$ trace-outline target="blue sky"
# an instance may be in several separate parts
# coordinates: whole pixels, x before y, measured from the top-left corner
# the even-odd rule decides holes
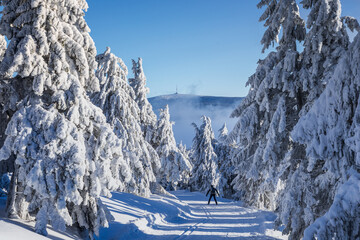
[[[89,7],[86,17],[87,22],[99,53],[103,52],[107,45],[111,47],[113,53],[122,58],[131,71],[131,58],[142,57],[144,69],[147,79],[147,84],[150,89],[150,96],[154,96],[174,93],[178,86],[178,92],[202,95],[227,96],[246,96],[248,90],[245,86],[248,77],[255,71],[258,59],[266,57],[261,52],[260,40],[264,31],[263,24],[257,21],[263,10],[256,7],[258,1],[250,0],[132,0],[88,0]],[[350,15],[360,19],[360,0],[342,0],[343,15]]]

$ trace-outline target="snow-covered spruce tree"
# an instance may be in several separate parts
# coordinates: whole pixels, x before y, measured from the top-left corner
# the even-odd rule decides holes
[[[166,105],[164,109],[160,109],[160,114],[159,119],[157,123],[157,131],[154,135],[154,141],[158,147],[157,146],[156,150],[161,160],[161,167],[159,177],[159,182],[167,189],[176,189],[179,184],[182,185],[189,180],[183,177],[188,176],[192,169],[191,163],[187,157],[177,147],[172,128],[173,122],[170,122],[170,117],[168,105]]]
[[[235,177],[235,165],[232,158],[230,157],[233,149],[233,145],[227,141],[228,134],[228,130],[225,123],[219,130],[219,134],[217,140],[218,141],[214,141],[214,150],[217,156],[218,160],[219,171],[221,176],[219,183],[219,191],[222,196],[229,198],[231,198],[234,193],[232,182]]]
[[[8,123],[10,118],[10,114],[13,114],[7,111],[12,106],[15,110],[18,99],[16,91],[12,88],[11,83],[1,77],[0,82],[0,147],[3,146],[6,137],[5,132]],[[13,164],[14,166],[13,160],[9,159],[5,161],[0,161],[0,176],[8,172],[13,172]],[[7,44],[4,36],[0,34],[0,62],[2,61],[6,50]],[[14,101],[12,101],[15,100],[15,104]]]
[[[264,47],[263,51],[276,41],[280,42],[278,47],[263,60],[259,60],[257,70],[249,79],[247,83],[250,87],[248,95],[234,111],[231,116],[240,118],[228,138],[237,139],[238,147],[234,149],[231,158],[237,161],[236,177],[233,182],[235,188],[239,194],[240,198],[250,204],[263,208],[276,209],[276,199],[279,193],[279,173],[284,157],[291,145],[289,134],[298,119],[298,113],[302,106],[301,83],[298,75],[300,58],[296,46],[298,42],[303,40],[305,36],[305,25],[299,14],[299,9],[295,0],[263,0],[258,4],[258,8],[268,6],[259,20],[264,21],[267,28],[261,41]],[[282,35],[279,41],[278,36],[282,30]]]
[[[220,177],[218,166],[218,160],[213,148],[214,134],[212,130],[211,124],[211,120],[209,117],[203,116],[202,119],[203,122],[199,129],[195,123],[193,123],[196,133],[193,142],[192,150],[191,154],[191,158],[193,165],[193,170],[192,175],[190,181],[190,185],[193,190],[202,191],[206,191],[211,185],[218,186],[219,181]]]
[[[140,109],[140,121],[143,133],[145,138],[155,149],[158,147],[153,141],[153,136],[156,131],[157,118],[155,114],[152,109],[152,107],[147,98],[147,94],[149,93],[149,89],[146,86],[146,78],[143,70],[142,63],[142,59],[138,57],[138,61],[132,60],[133,65],[132,69],[134,74],[134,78],[129,78],[130,86],[134,89],[135,95],[135,99]]]
[[[125,191],[144,196],[150,196],[150,182],[156,182],[154,172],[158,172],[160,165],[159,157],[156,152],[148,142],[144,138],[140,123],[140,110],[137,104],[134,100],[135,93],[127,81],[127,68],[122,59],[117,57],[108,48],[103,54],[99,54],[96,58],[98,64],[98,68],[96,74],[100,81],[100,92],[96,92],[92,97],[92,101],[103,110],[108,122],[112,127],[116,135],[123,140],[123,156],[129,162],[133,177],[132,182],[127,183]]]
[[[311,239],[315,237],[322,239],[340,238],[345,239],[356,239],[360,237],[360,217],[359,213],[360,205],[360,183],[359,176],[360,168],[359,145],[360,107],[359,102],[360,82],[360,38],[359,34],[350,45],[348,51],[342,50],[340,58],[331,77],[327,81],[326,88],[307,113],[299,121],[292,134],[294,140],[306,145],[306,159],[299,170],[299,174],[309,177],[305,188],[309,189],[301,195],[306,199],[302,201],[304,210],[297,206],[291,206],[292,210],[288,209],[281,212],[281,216],[292,231],[302,232],[306,226],[310,226],[305,232],[305,239]],[[347,17],[346,20],[349,24],[350,28],[360,30],[359,25],[355,19]],[[298,198],[297,193],[287,196],[289,203]],[[291,216],[300,213],[304,222]],[[300,182],[298,178],[290,186],[296,188]],[[296,191],[305,191],[298,187]]]
[[[283,194],[279,199],[278,209],[279,217],[277,221],[285,225],[284,233],[291,233],[291,237],[296,239],[302,237],[304,229],[327,211],[332,203],[337,187],[347,179],[345,167],[340,165],[348,158],[344,145],[344,139],[348,127],[346,122],[354,108],[349,106],[353,101],[352,96],[358,94],[351,92],[356,90],[347,91],[351,87],[348,68],[344,66],[345,58],[339,58],[345,56],[349,41],[345,28],[340,18],[341,10],[340,0],[332,1],[303,1],[304,7],[311,9],[308,19],[308,25],[310,29],[305,39],[305,46],[302,56],[302,67],[299,74],[300,78],[303,82],[303,95],[305,103],[300,113],[301,117],[292,134],[295,147],[289,150],[286,163],[284,164],[288,177]],[[323,96],[316,100],[323,91],[326,86]],[[326,159],[333,159],[336,163],[331,163]],[[315,102],[317,106],[311,107]]]
[[[178,187],[181,189],[188,189],[189,187],[189,183],[192,172],[192,168],[193,168],[191,161],[190,154],[191,150],[188,150],[186,146],[181,141],[177,146],[179,150],[181,155],[185,157],[184,158],[189,160],[189,163],[191,167],[191,171],[183,171],[182,174],[183,174],[181,177],[182,181],[180,183],[179,181]]]
[[[22,218],[36,216],[35,232],[47,235],[46,226],[48,222],[56,229],[65,230],[66,225],[74,225],[88,232],[90,238],[99,231],[100,226],[108,226],[108,217],[106,210],[99,199],[100,195],[110,196],[110,190],[121,188],[131,177],[127,163],[122,158],[121,141],[116,137],[101,110],[91,103],[85,92],[98,90],[99,84],[95,76],[96,64],[95,60],[96,50],[89,33],[89,29],[84,19],[84,11],[88,7],[86,1],[49,0],[43,1],[3,0],[1,4],[3,8],[0,26],[0,33],[5,35],[10,41],[0,68],[0,72],[3,77],[17,76],[31,82],[29,93],[19,104],[7,127],[5,143],[0,152],[0,159],[6,159],[12,154],[16,156],[15,181],[13,192],[13,199],[9,207],[11,214],[15,214]]]
[[[228,130],[225,122],[224,125],[219,129],[219,133],[218,138],[217,137],[218,142],[222,143],[226,143],[227,141],[228,134]]]

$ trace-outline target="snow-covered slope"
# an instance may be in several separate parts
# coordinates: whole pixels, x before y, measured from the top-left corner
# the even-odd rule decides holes
[[[232,129],[236,121],[236,119],[229,118],[231,113],[240,103],[242,99],[241,97],[224,97],[202,96],[183,94],[173,94],[171,95],[166,95],[149,98],[149,102],[151,103],[156,114],[159,114],[159,109],[165,107],[168,103],[169,107],[171,120],[175,122],[173,129],[177,143],[181,141],[189,147],[191,146],[194,135],[194,130],[190,123],[201,123],[200,119],[203,114],[211,118],[214,131],[216,136],[218,129],[220,129],[225,122],[230,130]]]
[[[110,209],[115,218],[115,220],[108,229],[101,229],[99,239],[157,239],[161,240],[170,239],[187,239],[191,240],[198,239],[216,240],[224,238],[241,239],[287,239],[287,237],[281,235],[281,232],[273,230],[273,222],[275,218],[274,214],[250,208],[242,207],[240,203],[220,198],[218,199],[219,205],[212,203],[207,206],[207,198],[204,194],[197,192],[177,191],[172,193],[175,197],[153,195],[148,199],[125,193],[114,193],[111,199],[103,199],[105,203]]]
[[[155,240],[178,239],[201,240],[199,239],[216,240],[225,238],[240,239],[287,239],[287,236],[282,236],[280,231],[273,230],[275,216],[273,213],[262,211],[256,209],[243,207],[240,202],[234,202],[226,199],[218,198],[218,206],[212,201],[210,205],[207,205],[207,198],[204,194],[197,192],[178,191],[172,192],[173,196],[165,196],[153,195],[149,198],[143,198],[132,194],[124,193],[114,192],[112,198],[101,198],[107,206],[114,217],[114,221],[110,223],[109,228],[101,228],[100,235],[97,239],[105,240],[114,239],[120,240],[151,239]],[[48,225],[49,235],[45,237],[34,232],[34,222],[28,222],[21,220],[9,220],[0,216],[0,239],[79,239],[79,235],[74,233],[69,230],[65,233],[53,231]],[[3,215],[4,200],[0,206]]]

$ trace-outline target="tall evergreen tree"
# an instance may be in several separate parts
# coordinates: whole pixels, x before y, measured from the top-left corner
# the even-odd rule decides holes
[[[154,137],[154,141],[156,142],[158,147],[156,149],[161,159],[160,179],[159,180],[160,182],[165,188],[172,189],[176,188],[179,185],[184,185],[184,183],[189,182],[187,178],[192,169],[192,167],[187,156],[183,154],[183,152],[178,149],[174,136],[172,128],[173,123],[170,121],[170,117],[168,105],[166,105],[164,109],[160,109],[160,114],[159,119],[157,125],[157,131]]]
[[[305,238],[331,239],[340,236],[344,239],[355,239],[360,236],[359,221],[360,223],[359,211],[360,201],[358,197],[352,197],[360,194],[359,168],[360,158],[358,154],[359,139],[358,135],[359,117],[360,68],[360,38],[359,33],[346,51],[340,45],[341,56],[330,78],[326,80],[327,84],[325,89],[309,110],[299,121],[292,134],[294,140],[306,145],[306,159],[305,164],[300,174],[309,176],[306,188],[310,189],[305,195],[310,201],[304,201],[305,208],[312,211],[304,211],[303,217],[307,220],[300,226],[302,231],[306,227],[312,224],[305,232]],[[349,23],[350,28],[360,30],[359,25],[355,19],[348,17],[344,19]],[[286,209],[281,216],[283,217],[292,212]],[[295,184],[291,184],[297,191],[302,190]],[[292,223],[286,222],[292,227],[297,230]],[[291,206],[292,209],[297,209],[297,206]],[[289,201],[294,200],[289,197]]]
[[[298,74],[300,67],[300,58],[296,46],[298,42],[304,40],[305,34],[305,25],[299,14],[299,9],[295,0],[263,0],[258,4],[258,8],[267,7],[259,21],[264,21],[267,28],[261,41],[265,49],[277,41],[282,29],[282,36],[275,52],[271,52],[264,60],[260,60],[256,71],[249,79],[246,85],[250,85],[250,90],[247,96],[233,113],[231,117],[239,117],[238,122],[229,135],[229,139],[238,139],[238,147],[232,152],[232,157],[237,160],[236,177],[233,182],[234,188],[238,190],[242,199],[261,208],[276,209],[276,199],[279,193],[278,185],[279,179],[279,171],[286,153],[291,144],[289,134],[298,119],[298,113],[302,106],[301,83]]]
[[[304,8],[310,9],[307,25],[310,29],[306,36],[304,43],[304,48],[299,76],[302,81],[302,93],[304,101],[299,120],[292,134],[294,145],[288,152],[287,161],[284,165],[284,172],[288,175],[286,184],[279,199],[279,216],[278,221],[286,225],[283,233],[291,233],[291,238],[298,238],[302,236],[305,228],[328,210],[334,198],[335,190],[341,182],[338,175],[331,170],[327,171],[328,164],[324,160],[328,157],[335,159],[348,158],[342,149],[338,156],[337,152],[342,145],[341,141],[336,135],[345,133],[342,122],[334,123],[334,119],[329,121],[330,128],[335,127],[333,130],[327,129],[325,118],[333,118],[340,109],[330,110],[336,104],[331,97],[323,97],[317,100],[326,87],[328,91],[323,94],[334,94],[332,91],[334,82],[339,81],[337,88],[342,89],[340,82],[348,74],[346,68],[336,69],[345,62],[339,58],[346,54],[349,42],[348,36],[340,17],[341,7],[339,0],[330,1],[302,1]],[[322,103],[313,109],[320,112],[314,114],[314,110],[310,110],[317,101]],[[333,75],[337,75],[339,79],[334,81],[327,87]],[[306,131],[301,131],[305,123],[310,125],[305,127]],[[333,152],[326,157],[328,150]],[[344,118],[350,114],[344,112]],[[332,137],[323,137],[329,133]],[[350,108],[344,107],[346,112]],[[336,71],[342,71],[341,75]],[[304,143],[311,145],[306,147]]]
[[[140,124],[140,110],[135,100],[135,94],[132,88],[127,81],[127,68],[123,61],[110,52],[110,47],[103,54],[99,54],[96,58],[98,64],[98,68],[96,74],[100,81],[101,90],[92,96],[93,102],[102,109],[108,121],[114,130],[115,134],[123,141],[123,156],[129,164],[133,175],[133,179],[127,185],[125,190],[139,195],[146,196],[150,196],[150,183],[156,181],[154,173],[159,171],[160,163],[159,157],[156,152],[148,142],[144,139]]]
[[[156,128],[157,118],[155,114],[152,109],[151,105],[147,99],[147,94],[149,93],[149,89],[146,86],[146,78],[143,69],[142,64],[142,60],[140,57],[137,62],[132,60],[133,65],[132,69],[134,74],[134,78],[129,78],[130,86],[134,89],[135,95],[135,99],[140,109],[140,119],[142,130],[144,134],[145,139],[156,149],[158,147],[153,141],[154,133],[156,132]]]
[[[193,164],[193,172],[190,180],[190,184],[193,190],[204,191],[208,189],[212,185],[217,186],[219,182],[220,176],[218,168],[218,160],[213,148],[214,134],[212,130],[211,124],[211,120],[209,117],[203,116],[202,119],[203,122],[199,129],[195,123],[193,123],[196,133],[193,142],[191,157]]]
[[[189,187],[189,183],[192,172],[193,166],[191,161],[190,154],[191,150],[188,150],[186,146],[181,141],[177,146],[180,153],[180,156],[183,156],[184,158],[189,160],[190,167],[191,165],[190,171],[182,171],[182,175],[181,177],[182,181],[179,184],[179,188],[182,189],[188,189]]]
[[[125,182],[130,180],[129,167],[122,157],[122,148],[121,143],[112,130],[101,110],[93,105],[85,92],[99,90],[99,84],[94,75],[96,66],[95,58],[96,50],[89,33],[89,29],[84,19],[84,11],[88,7],[85,0],[75,1],[54,0],[40,1],[5,0],[0,3],[3,7],[0,25],[0,33],[5,35],[10,41],[0,68],[0,74],[5,77],[17,76],[31,83],[29,93],[19,104],[7,127],[5,143],[0,152],[0,159],[6,159],[13,153],[16,157],[14,178],[13,199],[10,205],[10,214],[16,214],[23,218],[36,215],[35,231],[45,235],[47,223],[51,223],[55,229],[65,230],[65,225],[74,225],[88,230],[90,239],[99,232],[99,227],[109,225],[106,210],[99,199],[100,195],[110,196],[110,190],[121,188]]]
[[[218,158],[219,170],[221,177],[219,183],[219,190],[221,195],[228,198],[232,198],[234,194],[234,190],[232,184],[233,179],[234,181],[235,175],[235,167],[236,165],[231,157],[230,157],[234,147],[231,141],[228,141],[228,130],[225,123],[219,130],[219,135],[217,141],[215,141],[215,145],[214,149],[216,154]]]

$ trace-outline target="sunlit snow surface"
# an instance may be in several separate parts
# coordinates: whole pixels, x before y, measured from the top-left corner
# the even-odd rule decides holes
[[[185,239],[201,239],[207,240],[228,238],[235,239],[287,239],[287,237],[281,235],[281,232],[273,230],[273,223],[275,216],[273,213],[242,207],[240,203],[225,199],[219,198],[218,201],[219,205],[215,205],[213,199],[210,205],[207,205],[207,198],[204,194],[196,192],[180,191],[171,192],[175,197],[154,195],[149,198],[144,198],[130,194],[114,192],[112,198],[101,198],[108,207],[115,219],[108,228],[101,229],[100,235],[97,239],[105,240],[160,239],[174,239],[178,240]],[[18,220],[9,220],[4,217],[4,208],[5,200],[0,198],[0,239],[79,239],[79,237],[71,228],[65,233],[55,231],[48,225],[49,236],[45,237],[34,233],[34,222]]]
[[[197,192],[179,191],[171,192],[175,197],[169,197],[154,195],[147,199],[125,193],[113,193],[113,197],[110,199],[103,198],[104,203],[107,205],[115,218],[115,221],[111,223],[109,229],[101,229],[99,239],[204,239],[208,240],[213,239],[229,238],[236,239],[287,239],[287,237],[281,235],[281,232],[273,230],[273,222],[275,219],[275,214],[271,213],[249,208],[242,207],[240,203],[220,198],[218,199],[219,205],[217,205],[212,201],[210,205],[207,205],[207,197],[203,194]]]

